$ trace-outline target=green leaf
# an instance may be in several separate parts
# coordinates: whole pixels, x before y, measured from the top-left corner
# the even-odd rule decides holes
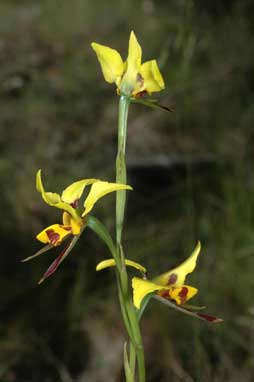
[[[124,345],[124,368],[125,372],[126,382],[134,382],[134,377],[132,372],[130,366],[128,358],[127,347],[127,342],[125,342]]]
[[[104,224],[98,220],[98,219],[93,216],[89,215],[87,221],[86,226],[88,227],[98,235],[100,239],[104,242],[110,251],[114,259],[116,259],[116,249],[113,241],[110,234]]]

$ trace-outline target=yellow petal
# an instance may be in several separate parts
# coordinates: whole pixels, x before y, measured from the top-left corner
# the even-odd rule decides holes
[[[129,42],[128,56],[126,61],[125,63],[126,67],[126,71],[123,77],[121,85],[121,91],[126,94],[132,94],[134,90],[137,86],[140,87],[140,85],[137,81],[138,75],[140,71],[141,66],[142,50],[133,31],[132,31],[130,35]]]
[[[41,242],[46,244],[48,243],[57,246],[61,244],[64,238],[72,233],[72,231],[71,226],[67,225],[63,225],[55,224],[46,228],[37,235],[36,238]]]
[[[139,71],[141,64],[142,54],[142,50],[140,45],[139,44],[135,34],[132,30],[130,36],[129,41],[129,45],[127,63],[128,67],[127,70],[128,70],[130,66],[136,69],[136,71]]]
[[[160,285],[167,286],[171,285],[178,286],[182,286],[184,283],[186,277],[189,273],[193,272],[196,266],[196,264],[197,258],[200,252],[201,246],[200,242],[199,241],[196,247],[190,257],[177,267],[153,279],[153,283],[154,282]]]
[[[75,235],[76,235],[80,234],[83,223],[82,220],[78,221],[75,218],[74,220],[71,216],[71,222],[70,220],[71,224],[72,234]]]
[[[115,50],[103,45],[93,42],[91,45],[96,54],[101,66],[102,71],[106,82],[111,83],[112,83],[116,82],[118,78],[122,76],[124,69],[124,64],[122,59],[119,53]]]
[[[43,200],[49,205],[63,210],[68,212],[70,214],[75,218],[76,217],[77,219],[77,214],[74,208],[71,207],[68,203],[62,202],[60,197],[59,194],[50,192],[46,192],[43,185],[41,177],[41,170],[38,170],[37,174],[36,175],[36,186],[37,190],[41,193]]]
[[[116,264],[115,260],[113,259],[109,259],[102,261],[96,265],[96,271],[99,271],[109,267],[115,266]],[[129,266],[133,267],[133,268],[137,269],[143,273],[146,273],[146,268],[139,264],[139,263],[126,259],[125,262],[126,265]]]
[[[140,73],[144,80],[144,91],[145,89],[148,93],[157,92],[163,90],[165,87],[164,81],[157,64],[156,60],[150,60],[152,61],[148,61],[141,65]]]
[[[90,185],[99,180],[97,179],[82,179],[84,180],[77,181],[68,186],[62,193],[61,197],[62,201],[67,203],[70,204],[80,199],[83,193],[84,189],[87,185]]]
[[[142,301],[145,297],[147,295],[155,291],[161,290],[165,288],[164,287],[155,283],[135,277],[132,279],[133,297],[133,302],[137,309],[140,309],[140,306]]]
[[[115,191],[127,189],[132,190],[132,187],[123,184],[111,183],[103,181],[99,181],[95,183],[94,183],[91,188],[89,193],[84,203],[85,210],[82,215],[83,216],[87,215],[92,209],[94,205],[99,199],[108,194]]]
[[[51,206],[61,201],[60,195],[56,193],[48,192],[45,191],[42,181],[41,176],[41,169],[37,171],[36,178],[36,187],[38,191],[42,194],[42,198],[43,198],[45,202]]]
[[[73,235],[77,235],[80,234],[82,226],[83,226],[83,221],[80,217],[80,219],[74,219],[71,215],[64,211],[63,216],[63,224],[66,225],[71,226],[71,230]]]
[[[171,287],[168,291],[168,297],[173,300],[179,305],[183,304],[197,294],[198,290],[198,289],[195,288],[187,285],[183,285],[180,287]]]
[[[71,215],[65,211],[64,210],[62,219],[63,221],[63,225],[71,225]]]

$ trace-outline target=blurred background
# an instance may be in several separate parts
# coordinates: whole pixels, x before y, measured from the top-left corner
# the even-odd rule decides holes
[[[19,261],[41,248],[35,237],[41,229],[62,219],[60,212],[45,205],[35,189],[36,170],[42,167],[46,189],[59,192],[76,179],[94,177],[113,180],[116,148],[117,98],[114,87],[104,82],[99,65],[89,43],[94,41],[116,48],[126,57],[129,34],[134,29],[143,49],[143,60],[157,58],[166,83],[166,90],[157,96],[162,104],[174,107],[174,113],[166,113],[132,104],[129,117],[127,158],[129,171],[129,183],[136,189],[129,196],[124,239],[127,256],[145,265],[152,277],[178,264],[189,255],[199,239],[202,243],[202,251],[196,272],[189,276],[189,283],[200,289],[193,303],[207,306],[207,312],[224,318],[224,324],[210,325],[173,311],[155,301],[151,302],[142,322],[149,382],[226,382],[253,381],[254,329],[253,281],[254,227],[253,124],[254,120],[253,65],[253,2],[249,0],[238,1],[142,0],[93,0],[0,0],[0,157],[1,201],[0,314],[0,382],[122,382],[122,344],[126,335],[120,319],[113,269],[96,274],[95,264],[109,255],[102,243],[88,230],[55,275],[39,287],[37,282],[57,253],[51,252],[25,265]],[[114,232],[114,195],[98,203],[94,213]]]

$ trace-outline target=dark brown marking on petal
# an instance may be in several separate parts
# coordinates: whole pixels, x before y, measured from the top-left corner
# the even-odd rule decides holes
[[[62,228],[66,231],[71,231],[72,230],[71,226],[65,227],[67,226],[62,226]]]
[[[51,244],[55,246],[56,246],[59,240],[60,236],[59,234],[52,229],[48,229],[47,231],[46,229],[46,233]]]
[[[186,302],[188,293],[188,288],[186,287],[182,287],[182,288],[178,295],[180,297],[181,303],[182,304],[184,304]]]
[[[170,285],[175,284],[178,278],[177,274],[173,273],[169,276],[169,277],[167,285]]]
[[[144,79],[140,73],[137,73],[136,80],[139,84],[140,87],[143,87],[144,85]]]
[[[169,299],[169,291],[167,290],[161,290],[157,292],[159,296],[163,297],[164,298]]]
[[[140,98],[149,94],[148,93],[145,89],[144,91],[142,91],[136,94],[135,96],[136,98]]]
[[[78,206],[79,199],[76,200],[70,204],[75,210],[76,208],[77,210]]]

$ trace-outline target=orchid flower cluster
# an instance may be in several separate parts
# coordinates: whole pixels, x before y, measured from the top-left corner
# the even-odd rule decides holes
[[[146,268],[139,263],[126,259],[122,243],[122,235],[124,220],[126,200],[126,191],[133,188],[127,184],[127,171],[125,161],[125,154],[127,131],[127,123],[129,106],[132,102],[141,103],[149,106],[171,111],[171,109],[161,105],[155,100],[150,100],[148,96],[165,88],[164,81],[156,60],[151,60],[142,64],[142,51],[134,32],[130,32],[128,56],[125,62],[115,49],[93,42],[91,45],[97,56],[105,81],[109,83],[116,83],[117,93],[120,97],[119,105],[118,132],[118,147],[116,161],[116,182],[109,182],[93,178],[83,179],[76,181],[63,190],[61,194],[45,191],[41,176],[41,169],[36,174],[36,187],[42,198],[47,205],[62,210],[62,222],[53,224],[45,228],[37,235],[37,239],[45,245],[37,253],[25,259],[27,261],[42,254],[51,249],[66,244],[64,248],[45,272],[39,282],[40,283],[53,274],[74,247],[86,227],[91,228],[107,246],[112,257],[102,261],[97,265],[96,270],[100,271],[109,267],[115,267],[119,299],[122,316],[129,339],[129,344],[125,343],[123,353],[126,382],[135,382],[137,374],[140,382],[145,382],[146,378],[144,351],[140,327],[140,320],[150,299],[153,298],[181,312],[206,321],[216,323],[223,320],[199,311],[204,308],[185,304],[198,293],[198,289],[185,283],[186,276],[194,271],[201,248],[199,241],[191,255],[178,266],[156,277],[149,279]],[[91,215],[94,206],[101,198],[116,191],[116,239],[114,240],[103,223]],[[132,267],[139,273],[139,277],[132,277],[132,298],[129,289],[129,282],[127,267]],[[86,187],[90,188],[85,201],[81,202]]]

